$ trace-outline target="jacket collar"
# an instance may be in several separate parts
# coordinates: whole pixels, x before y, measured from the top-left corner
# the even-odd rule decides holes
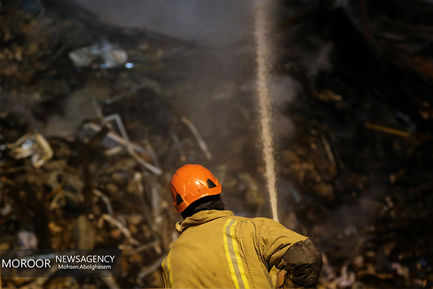
[[[176,225],[176,230],[180,233],[186,230],[188,227],[195,226],[212,221],[213,220],[220,218],[234,215],[232,211],[228,210],[206,210],[198,212],[191,216],[186,218],[183,222],[177,222]]]

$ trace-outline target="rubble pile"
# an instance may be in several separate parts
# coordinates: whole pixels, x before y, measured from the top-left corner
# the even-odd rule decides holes
[[[25,134],[26,129],[18,130],[16,125],[11,132],[6,126],[2,126],[2,135],[7,143],[9,135],[24,134],[22,138],[15,142],[2,147],[0,169],[2,237],[0,243],[2,250],[21,248],[28,249],[42,248],[63,249],[118,248],[123,252],[123,275],[116,279],[121,287],[132,287],[136,284],[143,286],[162,286],[157,268],[172,239],[173,225],[176,219],[172,212],[169,200],[160,193],[167,185],[167,175],[162,175],[155,165],[148,168],[129,154],[126,146],[118,143],[123,139],[106,127],[96,131],[87,128],[97,126],[86,124],[80,132],[81,138],[71,141],[56,137],[45,139],[42,135]],[[156,156],[149,144],[131,143],[138,159],[151,164]],[[4,286],[25,288],[22,279],[3,281]],[[17,116],[7,115],[2,117],[2,125],[6,122],[14,122]],[[46,280],[45,288],[58,288],[59,282]],[[63,285],[69,288],[80,288],[86,282],[81,280],[75,285]],[[169,148],[158,145],[158,152],[162,152]]]
[[[22,249],[72,249],[117,248],[122,250],[122,275],[111,278],[55,278],[56,273],[52,272],[44,278],[3,278],[2,286],[9,288],[108,288],[163,287],[159,269],[160,263],[174,237],[174,224],[178,217],[172,210],[167,189],[172,171],[188,158],[191,162],[196,155],[205,157],[189,127],[184,125],[162,98],[158,72],[173,52],[184,44],[179,41],[137,29],[124,30],[98,23],[94,16],[69,1],[61,9],[49,1],[9,1],[1,6],[0,27],[3,31],[0,48],[0,101],[0,191],[2,234],[0,245],[1,250]],[[31,2],[36,10],[31,13],[25,9]],[[171,139],[176,130],[176,143]]]
[[[299,224],[299,230],[311,233],[321,246],[325,259],[320,288],[430,288],[433,283],[433,256],[430,244],[433,240],[429,224],[432,217],[431,175],[432,109],[432,82],[427,64],[433,60],[426,32],[433,27],[427,12],[433,8],[428,2],[420,1],[410,4],[388,5],[378,2],[368,2],[369,29],[364,25],[357,7],[333,9],[327,14],[318,16],[317,7],[303,12],[306,18],[289,20],[293,30],[298,31],[291,36],[290,42],[305,48],[301,32],[310,35],[309,51],[330,46],[329,55],[332,67],[311,75],[311,66],[315,61],[306,62],[295,53],[286,53],[284,70],[300,82],[302,96],[288,106],[286,112],[293,120],[297,133],[286,141],[287,148],[281,154],[283,179],[294,180],[287,203],[295,213],[296,218],[289,215],[286,220],[287,224]],[[426,58],[416,65],[413,59]],[[401,31],[399,27],[410,29]]]

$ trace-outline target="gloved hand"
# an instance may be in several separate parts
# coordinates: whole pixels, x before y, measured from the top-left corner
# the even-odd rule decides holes
[[[279,268],[285,269],[287,273],[284,274],[283,272],[277,273],[277,280],[280,273],[280,281],[284,277],[283,288],[316,288],[320,274],[322,263],[322,259],[320,253],[309,238],[305,240],[298,242],[289,247],[289,248],[283,256],[282,260],[284,261]]]
[[[284,289],[285,278],[287,273],[288,272],[284,270],[280,270],[277,274],[276,283],[276,289]]]
[[[291,279],[290,272],[289,272],[285,270],[280,270],[277,274],[276,289],[283,289],[302,288],[293,284],[293,282],[291,282]]]

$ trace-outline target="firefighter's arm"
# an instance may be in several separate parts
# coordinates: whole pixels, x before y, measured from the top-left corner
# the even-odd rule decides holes
[[[320,273],[322,265],[322,259],[320,254],[310,239],[293,231],[289,230],[280,224],[272,220],[264,218],[256,218],[257,245],[263,259],[269,269],[274,266],[279,270],[284,270],[288,272],[285,276],[295,285],[299,287],[310,288],[316,286]]]
[[[322,260],[321,255],[310,239],[297,242],[288,248],[282,258],[282,264],[279,266],[284,270],[288,271],[288,275],[294,284],[306,288],[316,287],[319,278],[322,265]]]

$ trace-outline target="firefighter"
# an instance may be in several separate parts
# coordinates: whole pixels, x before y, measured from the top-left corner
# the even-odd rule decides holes
[[[162,263],[164,283],[167,288],[239,288],[312,288],[316,287],[322,264],[321,256],[310,239],[286,228],[277,222],[267,218],[248,218],[236,216],[230,210],[225,210],[221,197],[222,186],[209,170],[200,165],[188,164],[178,169],[172,178],[170,188],[174,206],[184,219],[181,223],[176,223],[176,228],[180,235],[178,239],[174,242],[167,256]],[[273,284],[269,271],[275,266],[279,271],[277,279],[277,284]]]

